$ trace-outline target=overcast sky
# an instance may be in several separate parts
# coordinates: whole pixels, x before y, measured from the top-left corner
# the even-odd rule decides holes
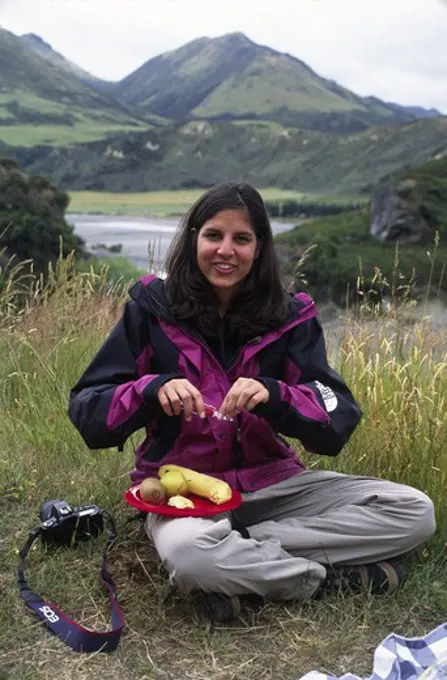
[[[16,34],[32,32],[39,35],[65,56],[95,75],[106,79],[119,80],[154,55],[177,47],[200,36],[214,37],[230,32],[241,31],[254,41],[291,54],[303,60],[322,76],[333,79],[361,95],[373,94],[383,99],[407,105],[420,105],[437,108],[447,115],[447,2],[443,0],[0,0],[0,25]]]

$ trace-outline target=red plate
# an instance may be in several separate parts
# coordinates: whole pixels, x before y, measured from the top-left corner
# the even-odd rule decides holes
[[[239,491],[232,490],[232,496],[230,500],[222,504],[218,505],[206,499],[189,493],[188,497],[194,504],[195,508],[185,508],[181,509],[169,506],[167,502],[156,505],[141,499],[139,485],[129,488],[125,495],[125,501],[130,505],[145,512],[149,512],[172,517],[202,517],[211,516],[227,512],[236,508],[242,503],[242,497]]]

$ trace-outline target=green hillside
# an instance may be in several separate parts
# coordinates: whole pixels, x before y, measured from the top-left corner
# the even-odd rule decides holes
[[[215,38],[200,38],[172,51],[151,59],[116,85],[112,92],[118,99],[159,115],[181,120],[187,118],[235,119],[239,118],[266,119],[302,128],[344,133],[363,130],[374,124],[400,123],[414,119],[413,115],[403,108],[398,109],[379,100],[360,97],[337,84],[320,77],[301,61],[291,56],[254,43],[241,33],[234,33]]]
[[[233,74],[228,78],[208,96],[201,103],[192,113],[198,117],[215,117],[223,115],[246,116],[249,114],[267,118],[272,112],[278,114],[281,110],[275,108],[277,101],[284,106],[284,93],[287,92],[287,107],[292,111],[316,111],[336,110],[347,111],[353,109],[353,104],[357,103],[360,111],[365,109],[361,104],[340,96],[326,87],[322,79],[315,78],[306,66],[287,56],[267,53],[261,54],[250,62],[245,69]],[[298,74],[301,82],[297,84]]]
[[[406,284],[414,277],[413,293],[420,296],[425,293],[425,289],[429,284],[433,295],[447,294],[447,279],[445,272],[447,265],[447,154],[439,158],[397,173],[387,180],[411,180],[411,192],[406,198],[407,205],[416,209],[430,227],[430,233],[425,235],[420,243],[399,245],[398,258],[399,262],[397,279],[395,273],[396,241],[381,243],[371,237],[369,230],[371,219],[369,207],[341,215],[315,220],[276,237],[282,263],[282,272],[288,281],[297,280],[294,272],[298,259],[308,248],[313,247],[301,268],[307,282],[307,287],[318,300],[332,300],[340,305],[344,304],[348,289],[352,300],[358,285],[358,278],[361,268],[365,278],[365,289],[369,289],[375,274],[375,267],[379,268],[386,282],[378,283],[373,287],[389,295],[393,286],[401,296],[404,292]],[[436,246],[436,234],[440,236]]]
[[[144,129],[148,126],[131,116],[125,107],[108,95],[102,93],[81,81],[78,76],[48,61],[26,46],[26,42],[0,27],[0,140],[13,144],[62,143],[100,138],[108,131],[132,129]]]
[[[148,61],[117,84],[113,90],[116,97],[130,104],[137,105],[160,115],[178,119],[186,118],[191,110],[198,105],[209,92],[233,73],[235,62],[242,68],[251,60],[253,49],[238,40],[226,40],[228,50],[222,50],[219,42],[200,37],[177,49],[160,55]]]
[[[267,125],[195,122],[175,126],[155,128],[147,132],[121,135],[105,140],[74,145],[56,150],[51,145],[30,148],[0,146],[0,155],[16,158],[24,168],[48,176],[55,182],[71,189],[117,191],[143,191],[203,187],[222,181],[242,179],[261,187],[269,186],[315,193],[353,195],[375,184],[382,176],[400,170],[410,159],[419,164],[447,148],[447,117],[417,121],[403,126],[376,128],[356,135],[338,136]]]
[[[102,81],[83,69],[73,62],[69,60],[55,50],[39,36],[32,33],[23,35],[19,38],[25,47],[33,51],[50,64],[53,64],[59,70],[65,71],[68,75],[74,75],[78,78],[99,88],[101,83],[107,85],[107,81]],[[108,83],[110,87],[114,83]]]

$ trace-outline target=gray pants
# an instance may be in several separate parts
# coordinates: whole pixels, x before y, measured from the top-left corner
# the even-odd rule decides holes
[[[344,475],[329,471],[308,471],[251,494],[243,494],[244,502],[234,513],[235,517],[249,528],[250,538],[244,538],[232,528],[231,516],[223,514],[210,518],[170,518],[149,514],[146,521],[146,530],[173,582],[185,593],[194,589],[231,595],[251,593],[274,599],[304,599],[310,597],[326,575],[325,565],[360,564],[375,562],[403,554],[415,548],[431,536],[436,528],[432,501],[418,489],[373,478]]]

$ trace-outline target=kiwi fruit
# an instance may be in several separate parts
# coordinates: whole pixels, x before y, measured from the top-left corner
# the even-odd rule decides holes
[[[140,487],[140,495],[143,500],[151,503],[157,505],[164,503],[166,499],[166,492],[159,480],[154,478],[146,478],[141,482]]]

